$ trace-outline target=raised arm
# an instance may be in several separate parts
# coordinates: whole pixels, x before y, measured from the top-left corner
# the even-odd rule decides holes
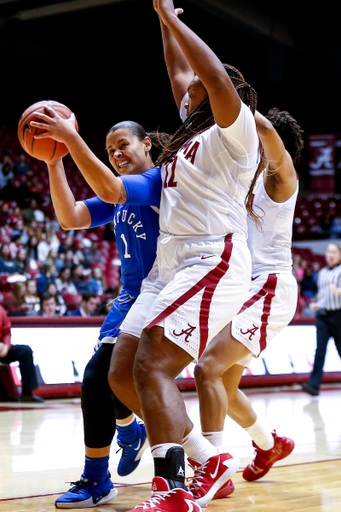
[[[265,185],[266,191],[272,200],[276,202],[284,202],[290,198],[296,190],[297,186],[297,176],[292,159],[285,147],[283,141],[270,121],[256,110],[255,117],[257,131],[264,150],[264,154],[267,164],[267,168],[265,172]]]
[[[168,28],[178,44],[183,54],[194,73],[198,76],[205,88],[209,96],[212,110],[215,120],[220,127],[229,127],[237,119],[241,105],[241,101],[224,67],[219,59],[209,47],[191,30],[178,18],[174,10],[173,0],[154,0],[154,7],[163,23]]]
[[[163,44],[164,54],[167,70],[170,80],[174,98],[179,110],[181,101],[187,91],[189,85],[194,76],[194,73],[180,47],[169,28],[164,23],[160,17],[160,22]],[[177,16],[183,12],[182,9],[175,9],[175,13]]]
[[[90,227],[91,223],[91,219],[90,212],[83,201],[76,202],[67,180],[62,160],[58,160],[55,162],[47,163],[49,175],[50,189],[52,201],[57,218],[62,228],[67,230],[72,229],[85,229]]]
[[[75,119],[73,114],[69,119],[63,119],[51,107],[45,107],[48,115],[36,111],[36,117],[40,118],[40,122],[31,122],[31,126],[39,128],[44,131],[34,137],[38,138],[51,137],[55,140],[62,142],[66,145],[76,165],[89,185],[98,197],[104,201],[110,203],[125,203],[126,199],[126,192],[125,187],[121,179],[117,178],[107,166],[100,161],[90,149],[75,128]]]

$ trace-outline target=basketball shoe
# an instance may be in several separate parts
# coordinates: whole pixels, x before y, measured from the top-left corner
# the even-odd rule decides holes
[[[117,496],[118,492],[110,478],[110,474],[108,471],[108,477],[104,484],[98,484],[95,482],[89,482],[88,479],[82,477],[79,481],[70,483],[74,486],[61,496],[55,501],[55,507],[60,509],[87,508],[94,507],[109,502]]]
[[[152,484],[152,495],[150,499],[138,505],[133,509],[127,512],[133,512],[137,510],[147,510],[150,512],[202,512],[201,507],[196,503],[192,494],[186,490],[185,486],[172,488],[176,484],[182,485],[181,482],[170,481],[160,477],[154,477]]]
[[[234,492],[235,488],[233,483],[231,479],[229,479],[216,493],[213,498],[214,499],[220,499],[228,497],[228,496]]]
[[[142,423],[138,423],[138,438],[135,443],[130,444],[126,444],[120,439],[118,433],[117,439],[117,443],[122,450],[122,454],[118,465],[117,472],[120,476],[127,476],[135,470],[139,464],[143,453],[149,445],[146,432],[145,425]]]
[[[200,506],[204,506],[216,496],[220,490],[220,497],[222,497],[223,491],[222,489],[234,473],[238,470],[240,462],[238,458],[234,458],[228,453],[223,453],[210,457],[203,465],[192,459],[188,458],[188,462],[194,471],[194,475],[192,481],[189,486],[189,490],[193,495],[196,501]]]
[[[243,470],[243,478],[248,481],[258,480],[259,479],[266,475],[276,461],[280,460],[288,456],[293,450],[295,445],[293,440],[285,437],[281,437],[277,435],[275,429],[272,433],[275,443],[273,448],[265,451],[259,448],[253,441],[252,443],[255,449],[255,459]]]

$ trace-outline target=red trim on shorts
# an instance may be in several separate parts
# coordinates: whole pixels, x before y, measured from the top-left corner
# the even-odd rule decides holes
[[[175,311],[200,291],[205,288],[201,302],[199,317],[200,335],[199,359],[206,347],[208,336],[208,322],[211,302],[215,290],[220,280],[226,273],[229,268],[229,262],[233,248],[232,233],[226,235],[225,240],[225,245],[224,250],[221,256],[221,262],[197,283],[170,305],[149,324],[145,327],[151,328]]]
[[[266,339],[266,330],[271,309],[271,301],[275,295],[275,291],[277,283],[277,274],[269,274],[267,280],[263,286],[261,290],[247,301],[242,307],[239,313],[243,312],[263,297],[265,297],[263,307],[263,311],[261,319],[260,338],[260,353],[265,349],[267,344]]]

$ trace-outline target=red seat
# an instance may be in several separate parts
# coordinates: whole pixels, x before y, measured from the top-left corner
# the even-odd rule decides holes
[[[64,293],[63,296],[66,305],[68,310],[70,311],[77,310],[81,303],[82,299],[82,294],[76,294]]]

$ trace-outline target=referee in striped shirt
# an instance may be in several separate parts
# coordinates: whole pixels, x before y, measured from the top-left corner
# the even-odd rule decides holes
[[[330,243],[327,247],[325,256],[327,265],[319,271],[317,283],[318,289],[317,298],[317,302],[311,304],[312,309],[316,309],[316,335],[317,343],[313,370],[307,383],[302,386],[303,391],[311,395],[315,396],[319,394],[319,389],[323,376],[323,370],[328,342],[331,336],[333,338],[338,352],[341,358],[341,247],[335,243]]]

